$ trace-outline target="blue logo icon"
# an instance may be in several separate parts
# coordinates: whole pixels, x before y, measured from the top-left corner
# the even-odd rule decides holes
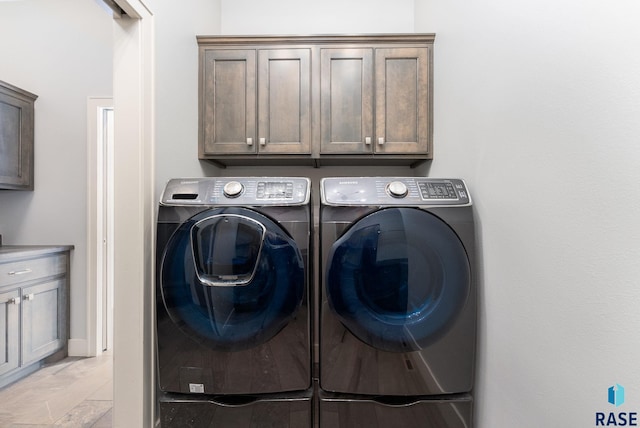
[[[618,407],[624,403],[625,399],[625,391],[623,386],[616,384],[615,386],[611,386],[608,390],[608,402]]]

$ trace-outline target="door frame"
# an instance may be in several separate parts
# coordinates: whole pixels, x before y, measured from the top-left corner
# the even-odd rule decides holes
[[[152,427],[156,421],[154,361],[154,285],[155,212],[154,185],[155,179],[154,126],[155,26],[151,0],[114,0],[126,15],[114,15],[113,91],[115,116],[114,169],[114,355],[113,427]]]

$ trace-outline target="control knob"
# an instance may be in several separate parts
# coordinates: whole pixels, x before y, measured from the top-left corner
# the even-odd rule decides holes
[[[229,181],[224,185],[223,190],[224,195],[229,198],[234,198],[240,196],[244,189],[244,187],[240,182],[236,181]]]
[[[402,182],[400,181],[394,181],[390,183],[389,183],[387,187],[388,192],[392,197],[399,198],[404,198],[408,193],[408,189],[406,185]]]

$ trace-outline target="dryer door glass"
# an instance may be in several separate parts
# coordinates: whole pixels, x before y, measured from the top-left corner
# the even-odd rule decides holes
[[[389,208],[372,213],[353,224],[333,246],[328,256],[325,286],[329,303],[344,325],[359,339],[376,348],[396,352],[418,351],[438,339],[454,322],[468,296],[470,288],[470,267],[465,249],[455,232],[443,221],[431,213],[414,208]]]
[[[277,224],[260,213],[245,208],[219,208],[202,212],[182,224],[169,240],[162,262],[160,283],[163,302],[172,321],[191,338],[214,349],[227,350],[247,349],[265,342],[277,334],[295,315],[303,299],[305,283],[304,262],[295,241]]]

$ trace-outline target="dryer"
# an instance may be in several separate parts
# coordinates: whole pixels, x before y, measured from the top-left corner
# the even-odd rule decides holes
[[[462,180],[406,177],[337,178],[321,179],[320,235],[321,259],[320,315],[319,414],[321,427],[378,427],[389,426],[441,428],[471,427],[476,341],[476,291],[477,283],[474,222],[471,199],[466,185]]]
[[[214,426],[247,427],[271,423],[284,427],[303,427],[311,425],[311,319],[308,287],[310,275],[309,255],[311,234],[310,180],[306,178],[282,177],[230,177],[224,178],[172,179],[166,185],[159,205],[157,230],[156,312],[158,401],[162,427]]]

